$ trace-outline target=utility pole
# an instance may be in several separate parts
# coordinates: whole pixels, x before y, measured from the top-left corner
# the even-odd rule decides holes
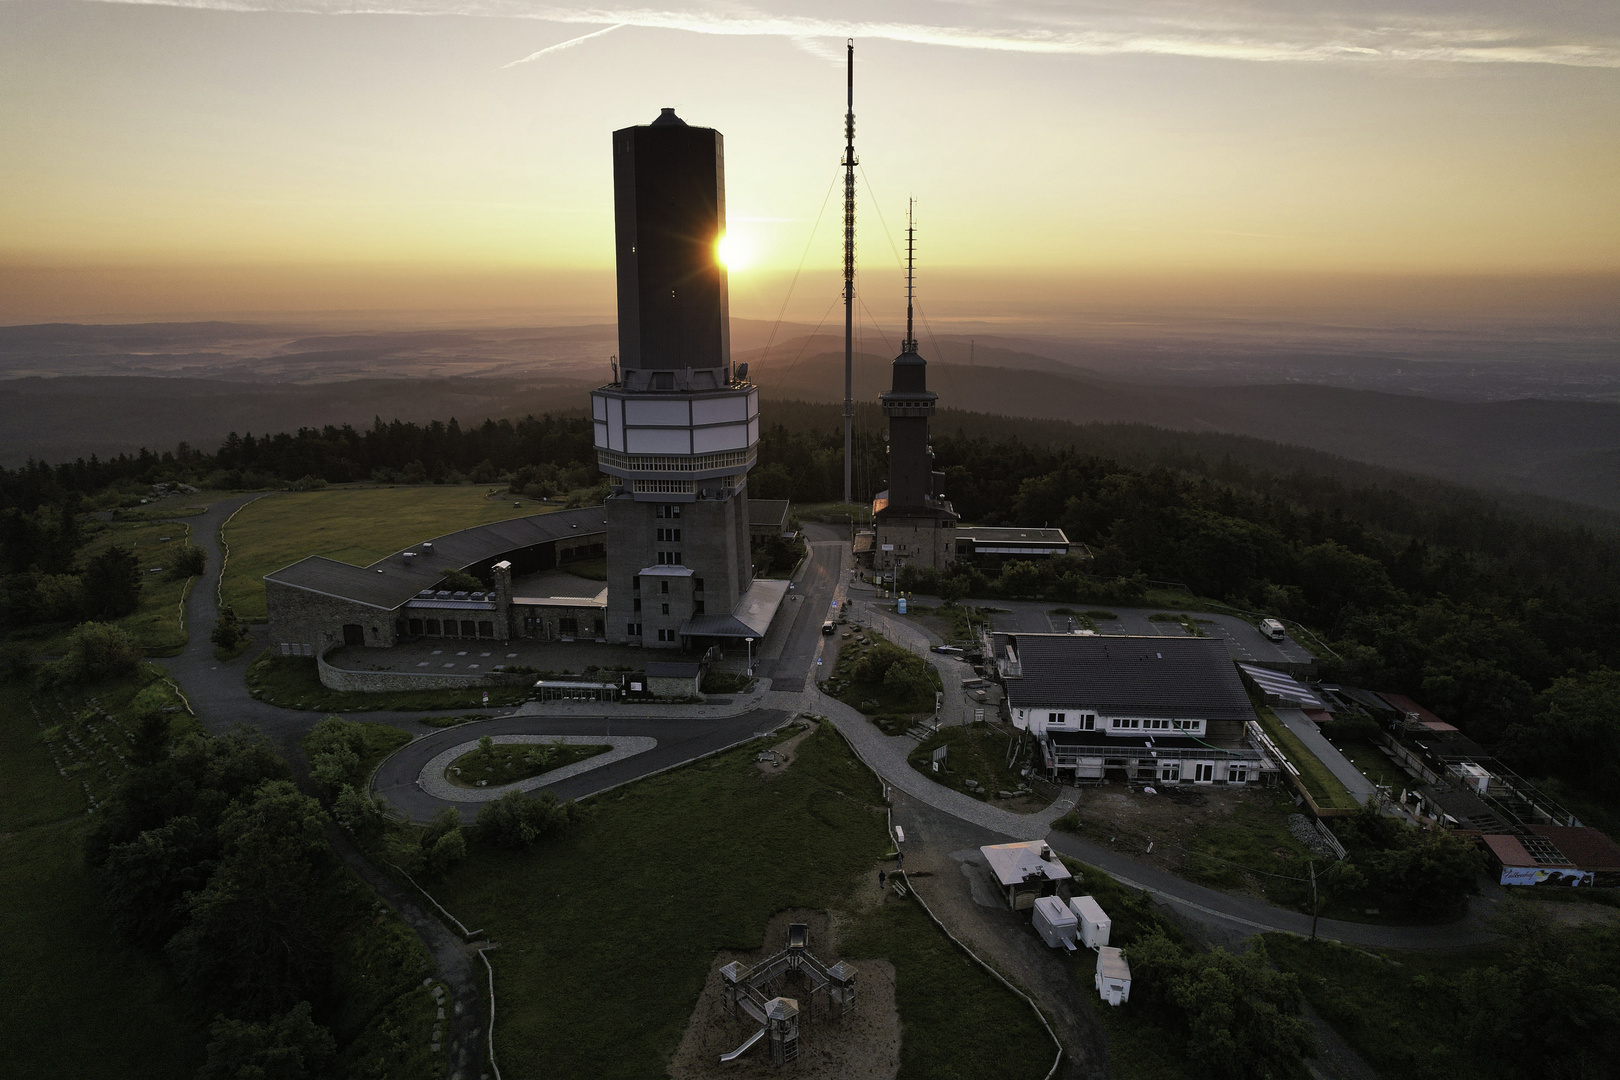
[[[1315,941],[1317,936],[1318,912],[1319,907],[1316,876],[1315,871],[1314,859],[1309,860],[1310,879],[1312,894],[1312,923],[1310,940]]]
[[[844,191],[844,281],[845,329],[844,460],[843,502],[847,505],[852,504],[853,415],[852,382],[853,360],[853,315],[855,260],[855,168],[858,163],[853,143],[855,124],[853,108],[853,39],[847,39],[847,110],[845,119],[846,145],[842,162],[845,170]]]

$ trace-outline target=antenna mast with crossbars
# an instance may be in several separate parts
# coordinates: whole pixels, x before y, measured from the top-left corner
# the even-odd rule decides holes
[[[845,504],[853,503],[852,480],[853,442],[853,317],[855,258],[855,168],[858,162],[853,144],[855,124],[853,108],[853,39],[847,39],[847,110],[845,119],[846,145],[842,163],[845,169],[844,198],[845,391],[843,409],[844,431],[844,471],[843,500]]]

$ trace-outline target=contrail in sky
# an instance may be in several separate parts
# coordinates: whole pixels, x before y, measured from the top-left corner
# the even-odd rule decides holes
[[[778,13],[731,2],[717,7],[590,8],[521,0],[100,0],[106,2],[219,10],[319,14],[453,15],[528,19],[566,24],[612,25],[522,58],[522,63],[625,26],[724,36],[780,37],[800,43],[852,37],[961,49],[1058,55],[1154,55],[1272,63],[1373,62],[1512,64],[1620,68],[1620,43],[1602,35],[1586,40],[1556,40],[1567,33],[1556,29],[1466,25],[1416,14],[1370,20],[1328,15],[1315,20],[1242,6],[1208,8],[1204,19],[1122,15],[1118,8],[1091,11],[1079,4],[1054,19],[1051,10],[1011,3],[950,8],[957,13],[984,12],[997,24],[968,26],[911,21],[843,21],[820,14]]]
[[[543,56],[573,47],[591,39],[596,38],[628,25],[622,22],[593,32],[585,34],[539,50],[527,56],[504,65],[503,68],[509,68],[533,61]]]

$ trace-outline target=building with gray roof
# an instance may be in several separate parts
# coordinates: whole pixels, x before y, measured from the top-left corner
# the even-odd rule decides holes
[[[1008,633],[993,635],[992,647],[1010,721],[1037,737],[1049,775],[1084,781],[1098,782],[1110,776],[1153,783],[1256,783],[1276,775],[1276,767],[1253,737],[1255,713],[1241,679],[1222,642],[1216,639]]]

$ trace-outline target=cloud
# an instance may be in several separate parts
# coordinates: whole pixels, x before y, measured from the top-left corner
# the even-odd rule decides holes
[[[779,13],[734,3],[687,8],[589,8],[519,0],[100,0],[106,2],[223,10],[323,14],[452,15],[516,18],[604,28],[524,57],[520,64],[625,26],[713,35],[785,38],[815,55],[825,55],[817,44],[850,37],[956,49],[1054,55],[1154,55],[1271,63],[1374,62],[1547,65],[1620,69],[1620,41],[1608,36],[1579,41],[1579,32],[1467,24],[1419,15],[1369,18],[1325,12],[1306,14],[1196,4],[1144,5],[1140,11],[1111,7],[1092,9],[1060,5],[1054,10],[1035,3],[917,5],[916,12],[950,12],[956,23],[896,19],[892,21],[841,20],[818,14]]]

